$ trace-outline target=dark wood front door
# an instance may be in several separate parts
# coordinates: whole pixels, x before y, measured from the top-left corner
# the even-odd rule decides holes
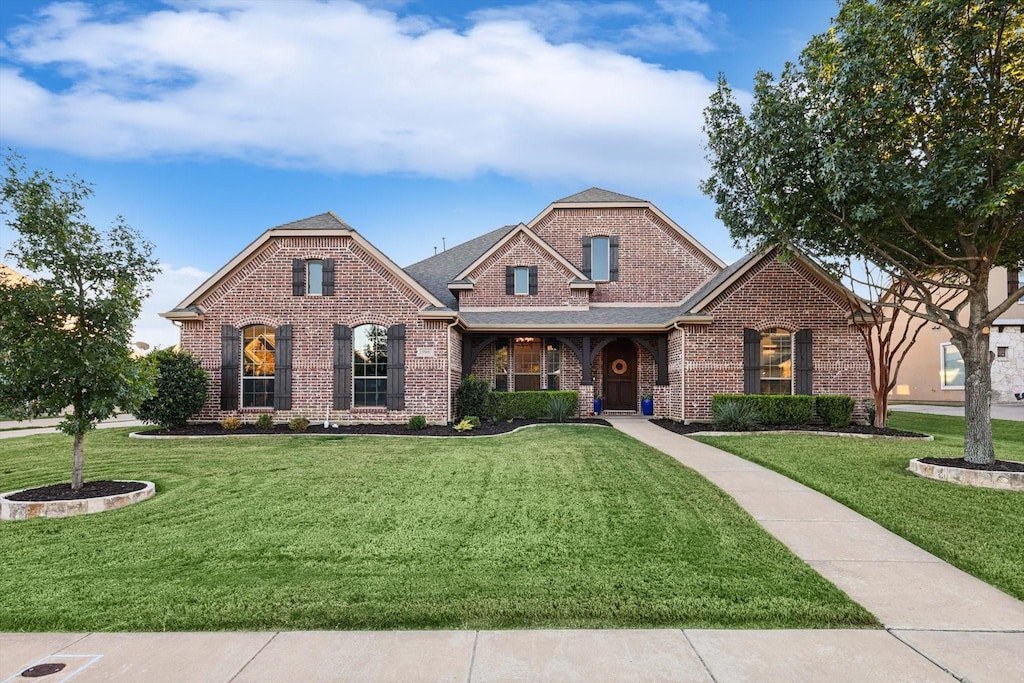
[[[629,339],[618,339],[607,345],[603,350],[603,378],[604,410],[636,410],[637,406],[636,381],[637,380],[636,367],[637,356],[635,344]]]

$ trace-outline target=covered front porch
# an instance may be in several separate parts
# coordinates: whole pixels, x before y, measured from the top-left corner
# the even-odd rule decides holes
[[[482,333],[462,333],[462,377],[472,374],[488,380],[494,391],[572,390],[580,392],[580,416],[589,416],[595,405],[594,399],[600,397],[603,411],[613,414],[638,414],[641,410],[641,398],[653,397],[655,416],[671,416],[674,403],[679,403],[678,388],[673,393],[669,369],[670,342],[669,333],[640,333],[595,330],[591,333],[566,333],[529,330]]]

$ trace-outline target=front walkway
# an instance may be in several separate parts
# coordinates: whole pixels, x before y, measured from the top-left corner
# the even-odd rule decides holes
[[[0,682],[87,683],[245,683],[417,681],[487,682],[508,681],[594,682],[657,681],[713,683],[767,682],[850,683],[926,682],[1018,683],[1024,679],[1024,604],[958,570],[828,498],[764,468],[636,418],[610,418],[615,427],[664,452],[707,477],[737,500],[765,528],[884,623],[886,630],[693,630],[503,631],[0,634]],[[18,674],[30,665],[64,663],[62,672],[40,678],[23,678]]]
[[[964,407],[952,405],[904,404],[889,405],[890,410],[900,412],[912,412],[936,415],[942,415],[964,417]],[[991,418],[996,419],[1016,421],[1024,421],[1024,400],[1016,403],[997,403],[991,404]]]

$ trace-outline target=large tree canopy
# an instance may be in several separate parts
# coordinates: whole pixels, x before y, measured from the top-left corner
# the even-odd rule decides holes
[[[866,258],[906,292],[882,303],[945,326],[965,359],[968,426],[964,457],[977,463],[994,460],[989,420],[990,368],[987,327],[1024,294],[1024,289],[990,303],[987,294],[992,267],[1024,263],[1024,9],[1014,0],[846,0],[828,32],[811,39],[797,65],[788,64],[779,78],[759,72],[749,113],[745,116],[723,77],[704,115],[712,174],[701,188],[717,202],[719,215],[737,241],[750,244],[779,243],[813,257],[834,272],[849,275],[850,257]],[[951,304],[949,287],[960,294]]]
[[[92,193],[91,186],[73,177],[64,179],[38,172],[28,174],[19,158],[11,156],[2,186],[3,214],[18,236],[7,255],[20,267],[35,274],[32,283],[14,283],[0,278],[0,412],[22,417],[61,413],[70,407],[59,428],[74,437],[72,488],[78,490],[83,483],[84,433],[119,410],[132,411],[150,393],[146,367],[133,360],[130,348],[133,326],[157,269],[150,245],[118,218],[107,232],[101,232],[85,221],[84,202]]]

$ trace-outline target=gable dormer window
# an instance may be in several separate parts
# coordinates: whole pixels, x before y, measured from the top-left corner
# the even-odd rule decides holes
[[[536,295],[538,292],[538,266],[506,266],[506,295]]]
[[[306,269],[307,273],[306,280],[306,293],[309,295],[323,295],[323,261],[319,260],[310,260],[306,262]]]
[[[526,267],[514,267],[514,295],[528,295],[529,291],[529,269]]]
[[[582,246],[583,260],[583,273],[592,280],[597,282],[608,281],[617,281],[619,273],[619,240],[618,236],[596,236],[592,237],[584,237]]]

